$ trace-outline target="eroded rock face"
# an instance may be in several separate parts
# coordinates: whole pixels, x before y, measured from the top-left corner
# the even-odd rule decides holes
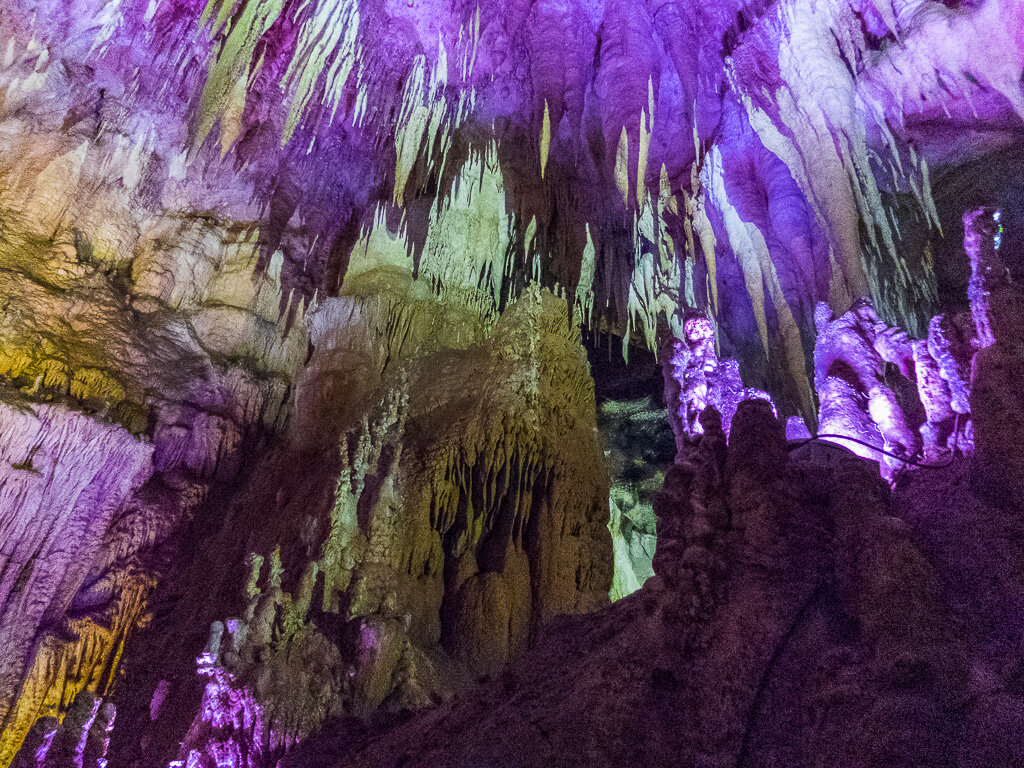
[[[836,446],[816,442],[788,452],[783,427],[766,402],[754,400],[740,404],[727,445],[717,413],[706,412],[700,442],[691,443],[670,472],[658,501],[659,539],[655,578],[637,593],[596,615],[558,621],[525,660],[500,682],[381,733],[350,728],[334,739],[312,742],[293,765],[626,765],[975,765],[1012,763],[1024,754],[1019,725],[1024,717],[1024,701],[1013,680],[1019,659],[1020,627],[982,584],[986,576],[1010,591],[1023,575],[1016,518],[974,494],[962,479],[970,463],[912,475],[892,492],[871,464]],[[978,524],[997,553],[954,554],[958,532]],[[936,496],[957,487],[939,525]],[[980,621],[967,637],[958,628]]]
[[[564,305],[549,295],[525,296],[494,320],[454,313],[398,274],[366,275],[366,286],[399,279],[411,293],[398,302],[393,295],[350,295],[324,302],[309,318],[312,355],[297,387],[295,419],[281,444],[261,459],[215,531],[200,546],[194,566],[175,582],[176,604],[136,649],[118,709],[136,728],[113,734],[112,759],[145,766],[155,755],[194,764],[225,754],[250,766],[272,766],[291,745],[319,729],[328,717],[426,705],[502,668],[530,645],[541,627],[556,615],[593,610],[607,603],[612,574],[607,481],[594,421],[594,396],[577,330],[568,324]],[[205,689],[199,702],[191,660],[198,654]],[[151,696],[161,698],[153,716]]]
[[[120,428],[56,406],[0,404],[0,628],[0,721],[3,725],[0,760],[10,761],[26,731],[41,714],[54,714],[83,688],[109,689],[112,671],[101,663],[115,654],[139,616],[139,605],[132,605],[133,579],[115,566],[124,544],[118,530],[129,509],[129,499],[152,474],[152,448]]]

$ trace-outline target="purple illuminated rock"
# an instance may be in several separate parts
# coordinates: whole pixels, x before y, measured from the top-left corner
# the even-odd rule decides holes
[[[13,718],[18,697],[41,647],[74,631],[70,620],[90,611],[101,612],[111,600],[107,586],[96,579],[96,570],[103,565],[111,536],[130,496],[152,475],[152,448],[123,429],[53,405],[19,406],[0,404],[0,607],[0,718]],[[39,708],[44,702],[27,700],[25,704]]]
[[[110,761],[117,768],[161,760],[266,764],[337,715],[428,706],[476,676],[498,675],[558,614],[602,608],[611,567],[604,524],[608,486],[594,429],[592,388],[572,318],[652,348],[665,341],[665,392],[681,464],[670,475],[658,567],[680,595],[654,590],[667,623],[630,603],[617,614],[610,651],[600,622],[575,624],[602,662],[651,650],[651,688],[623,698],[608,740],[639,732],[669,757],[783,764],[930,761],[950,742],[935,710],[964,712],[965,745],[995,744],[977,764],[1011,762],[985,722],[1014,733],[1014,694],[999,687],[1013,654],[971,657],[976,699],[962,698],[956,644],[941,635],[932,586],[957,574],[955,552],[927,573],[934,540],[911,549],[869,467],[814,442],[787,460],[780,426],[739,374],[770,391],[782,414],[812,418],[818,394],[822,431],[877,461],[877,446],[904,458],[958,462],[977,433],[978,484],[1012,507],[1020,504],[1020,298],[992,211],[973,211],[966,222],[972,320],[963,324],[950,235],[973,200],[1019,198],[1024,4],[1013,1],[636,0],[181,0],[0,0],[0,380],[37,413],[0,409],[0,495],[0,764],[29,729],[28,752],[74,739],[81,688],[118,698]],[[533,707],[557,714],[609,682],[586,669]],[[812,705],[837,715],[811,747],[755,729],[796,729]],[[802,648],[756,685],[779,637]],[[513,743],[540,744],[548,726],[511,732]],[[983,543],[1014,537],[967,517]],[[575,674],[578,660],[551,646],[559,675]],[[777,718],[743,727],[743,708]],[[691,696],[674,711],[659,709],[680,689]],[[615,753],[609,764],[644,763],[644,755]],[[866,722],[864,736],[843,733],[838,722]],[[981,585],[989,572],[982,556],[969,563]],[[72,708],[60,732],[49,718]],[[696,700],[711,713],[698,729]],[[888,478],[904,461],[883,459]],[[833,499],[843,482],[855,498]]]
[[[716,352],[714,326],[706,316],[691,316],[685,321],[681,337],[668,338],[662,353],[666,402],[668,406],[669,422],[675,432],[678,451],[682,451],[687,439],[703,434],[701,415],[709,405],[719,413],[727,435],[730,430],[733,416],[741,400],[755,397],[770,401],[768,393],[744,387],[737,361],[719,358]]]
[[[978,350],[972,360],[970,406],[975,428],[976,457],[990,492],[996,494],[1008,493],[1018,508],[1024,501],[1024,453],[1020,449],[1020,437],[1024,424],[1024,397],[1021,386],[1024,367],[1024,291],[1011,278],[998,252],[999,223],[995,210],[979,209],[964,214],[965,246],[972,268],[970,287],[971,311],[975,326]]]
[[[892,363],[904,378],[915,382],[913,364],[914,346],[904,331],[884,324],[869,303],[862,301],[842,316],[833,320],[828,305],[820,304],[817,311],[818,335],[815,347],[815,383],[820,403],[819,434],[854,438],[857,442],[837,440],[855,453],[879,462],[891,472],[903,466],[898,457],[911,458],[919,448],[919,437],[914,433],[896,393],[887,383],[886,365]],[[874,448],[883,448],[896,457],[880,453]]]

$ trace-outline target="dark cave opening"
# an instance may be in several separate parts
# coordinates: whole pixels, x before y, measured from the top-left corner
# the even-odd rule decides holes
[[[621,341],[613,335],[594,332],[584,336],[597,401],[597,424],[602,439],[610,481],[609,504],[610,512],[609,529],[612,535],[615,571],[610,595],[614,601],[639,588],[654,573],[651,566],[656,544],[656,520],[653,509],[653,497],[662,490],[666,468],[673,462],[676,448],[666,409],[662,368],[654,352],[642,346],[631,347],[628,363],[621,354]]]

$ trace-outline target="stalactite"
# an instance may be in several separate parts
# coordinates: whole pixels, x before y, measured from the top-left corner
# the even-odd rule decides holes
[[[329,110],[333,119],[342,102],[345,89],[353,73],[358,78],[358,66],[360,58],[359,32],[360,20],[358,3],[352,0],[346,2],[317,4],[311,16],[302,26],[296,49],[282,81],[282,87],[291,97],[282,140],[284,144],[290,140],[312,99],[319,79],[324,76],[323,94],[319,99],[320,105]]]
[[[814,408],[811,386],[806,373],[804,351],[799,328],[782,288],[763,235],[754,224],[743,221],[729,200],[725,187],[720,154],[713,150],[704,167],[704,185],[724,217],[726,231],[733,254],[739,259],[746,283],[747,292],[752,301],[765,356],[770,358],[771,352],[765,306],[766,290],[771,299],[783,344],[786,365],[799,396],[802,413],[813,414]]]
[[[68,474],[67,489],[94,475],[89,457],[114,442],[148,461],[145,483],[123,462],[72,499],[57,481],[8,541],[20,553],[42,524],[94,501],[105,544],[82,553],[43,619],[25,585],[48,594],[19,561],[5,580],[26,629],[0,673],[4,760],[27,729],[33,750],[101,740],[107,701],[123,649],[144,643],[118,711],[133,712],[116,753],[189,738],[181,759],[256,760],[229,750],[265,741],[284,751],[335,715],[422,706],[462,674],[494,674],[553,614],[601,606],[610,577],[604,472],[591,418],[596,407],[576,321],[617,334],[625,357],[637,345],[666,348],[680,452],[709,423],[691,521],[671,521],[666,557],[686,539],[694,567],[667,569],[702,617],[720,603],[704,584],[728,558],[710,545],[722,523],[714,467],[746,374],[813,426],[815,401],[807,376],[819,301],[817,389],[825,427],[887,445],[886,475],[896,479],[920,447],[927,462],[972,449],[977,422],[984,476],[1014,500],[1020,492],[998,439],[1017,422],[998,389],[1016,376],[1013,311],[982,304],[1017,301],[1004,273],[973,275],[977,332],[957,306],[926,325],[963,265],[941,244],[961,226],[949,200],[989,192],[949,188],[956,175],[989,176],[1011,192],[1018,179],[1011,159],[1024,111],[1019,4],[1006,0],[951,4],[925,0],[730,2],[537,0],[380,3],[351,0],[125,0],[0,3],[0,421],[25,433],[35,417],[49,432],[9,456],[0,480],[4,492]],[[180,655],[213,621],[222,623],[200,665],[207,702],[187,702]],[[756,759],[758,714],[784,698],[757,682],[740,754]],[[798,579],[802,603],[789,605],[790,628],[816,612],[821,591]],[[967,248],[988,266],[1003,233],[974,217],[983,239]],[[1003,385],[970,389],[973,342],[986,348],[974,359]],[[856,592],[860,559],[842,554],[835,583]],[[756,538],[778,520],[735,498]],[[315,704],[289,691],[289,675],[310,673]],[[845,518],[839,512],[837,552],[859,535]],[[138,668],[162,658],[178,661],[152,679]],[[717,401],[728,416],[721,430],[701,406]],[[246,586],[243,561],[252,552],[264,559]],[[213,731],[250,719],[235,739]],[[802,639],[785,628],[775,650]]]
[[[199,108],[199,118],[196,128],[196,145],[201,145],[215,125],[228,111],[241,112],[244,108],[244,92],[236,92],[235,83],[248,81],[258,39],[269,30],[284,10],[284,0],[257,0],[242,4],[234,16],[235,0],[210,0],[200,19],[200,26],[204,28],[213,11],[218,10],[210,31],[211,35],[218,35],[228,25],[228,29],[211,63]]]
[[[411,339],[395,312],[403,306],[370,296],[326,300],[310,317],[314,354],[297,398],[321,434],[340,448],[327,481],[331,489],[328,509],[290,508],[287,494],[269,503],[266,549],[252,556],[244,616],[216,618],[198,673],[206,678],[204,698],[178,759],[187,765],[205,755],[248,754],[252,766],[268,765],[333,712],[368,713],[382,706],[421,705],[456,683],[459,675],[493,673],[534,638],[537,628],[558,612],[587,610],[605,602],[611,574],[602,556],[607,540],[607,490],[592,420],[595,406],[577,326],[571,325],[563,302],[534,291],[509,306],[484,335],[458,343],[453,327],[423,338],[424,319],[434,312],[449,318],[465,310],[432,297],[420,304]],[[370,352],[388,389],[365,392],[365,407],[351,399],[331,416],[334,400],[325,398],[318,413],[312,406],[334,376],[344,377],[353,347]],[[287,451],[267,459],[239,513],[259,504],[261,478],[295,465],[288,450],[302,450],[303,441],[320,439],[299,420]],[[279,523],[297,514],[326,517],[308,526],[313,555],[294,573],[283,551],[294,547],[295,531]],[[330,645],[321,627],[342,621],[341,639]],[[313,689],[286,685],[294,675],[309,675]],[[476,393],[468,384],[484,375],[492,387]]]

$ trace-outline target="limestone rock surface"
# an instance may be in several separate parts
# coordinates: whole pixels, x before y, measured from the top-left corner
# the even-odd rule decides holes
[[[153,448],[121,428],[57,406],[20,403],[0,402],[0,722],[3,726],[0,760],[9,761],[20,746],[21,738],[39,716],[56,714],[84,688],[108,690],[113,671],[103,663],[116,654],[137,617],[137,606],[119,606],[131,593],[131,577],[118,572],[118,528],[132,495],[151,476]]]
[[[788,453],[784,431],[766,402],[741,403],[728,442],[714,414],[704,419],[704,433],[670,470],[658,502],[659,543],[654,577],[641,590],[596,614],[558,620],[534,649],[503,678],[456,702],[438,705],[413,719],[369,726],[338,723],[338,735],[311,741],[288,765],[386,766],[559,765],[830,766],[1010,765],[1024,755],[1024,699],[1015,682],[1022,638],[1011,607],[990,592],[989,583],[1012,592],[1022,576],[1017,515],[978,496],[965,479],[974,471],[966,460],[939,472],[911,474],[891,491],[872,464],[837,446],[814,442]],[[941,513],[931,505],[942,493],[952,493],[953,504]],[[957,553],[962,534],[973,529],[971,550]]]
[[[230,754],[247,766],[271,766],[297,742],[323,727],[328,718],[423,706],[450,696],[481,676],[494,676],[532,644],[543,626],[557,615],[590,611],[607,604],[612,575],[607,476],[596,429],[594,395],[577,329],[569,324],[564,305],[548,294],[528,294],[492,320],[454,313],[399,273],[366,274],[367,291],[387,279],[390,292],[404,284],[407,296],[353,293],[323,302],[309,317],[310,359],[297,385],[295,417],[281,441],[258,460],[216,527],[196,540],[193,564],[169,585],[165,618],[155,620],[135,649],[117,704],[122,717],[138,724],[130,732],[114,733],[111,757],[130,765],[149,765],[153,754],[193,762]]]

